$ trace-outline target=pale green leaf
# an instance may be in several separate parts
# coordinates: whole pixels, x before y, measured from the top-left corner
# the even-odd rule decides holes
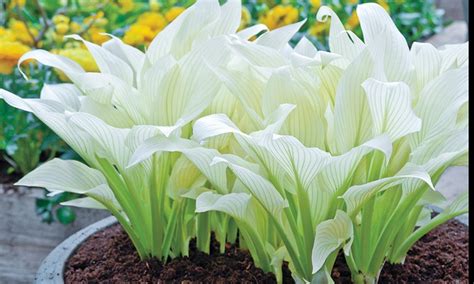
[[[411,133],[418,132],[421,128],[421,121],[414,113],[411,107],[411,95],[409,87],[405,84],[400,82],[396,83],[387,83],[378,81],[374,79],[368,79],[362,84],[367,96],[373,123],[373,136],[387,133],[393,142]]]
[[[82,163],[71,160],[54,159],[40,166],[19,180],[15,185],[19,185],[33,187],[40,187],[48,189],[50,191],[63,191],[77,193],[85,193],[98,186],[106,184],[106,179],[100,172],[87,166]]]
[[[312,252],[312,272],[315,273],[322,268],[328,256],[334,251],[342,246],[346,255],[348,255],[352,244],[353,236],[353,228],[352,221],[346,213],[340,210],[338,210],[334,219],[332,219],[322,222],[317,226],[313,249]]]

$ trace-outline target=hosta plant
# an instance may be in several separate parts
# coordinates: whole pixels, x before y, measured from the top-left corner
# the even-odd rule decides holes
[[[249,250],[256,264],[266,271],[273,271],[282,282],[281,265],[287,260],[295,280],[303,282],[327,282],[338,252],[342,249],[355,282],[375,282],[385,261],[401,263],[410,246],[429,230],[449,219],[467,211],[466,196],[462,196],[435,218],[430,219],[428,204],[442,205],[442,197],[434,188],[441,174],[448,166],[467,164],[467,43],[438,50],[427,44],[414,44],[410,49],[384,9],[375,4],[360,4],[357,9],[364,40],[347,30],[329,7],[320,7],[316,18],[322,22],[331,17],[330,52],[318,51],[304,36],[293,49],[288,43],[304,23],[300,22],[268,32],[264,25],[256,25],[236,33],[241,15],[240,1],[228,1],[221,7],[217,1],[201,0],[185,11],[155,38],[145,54],[113,37],[101,47],[85,41],[101,72],[89,74],[71,60],[38,49],[25,54],[20,62],[32,59],[61,70],[73,84],[46,85],[39,99],[23,99],[2,89],[0,96],[10,105],[33,113],[69,144],[87,164],[56,159],[40,167],[18,182],[23,185],[45,187],[54,194],[65,190],[88,196],[65,204],[108,209],[114,214],[127,232],[142,258],[155,257],[163,259],[187,254],[189,240],[196,236],[198,249],[208,252],[210,232],[214,230],[223,250],[225,241],[234,241],[239,235],[241,246]]]
[[[448,46],[439,51],[429,44],[415,43],[411,50],[384,10],[373,3],[357,7],[365,42],[345,30],[332,11],[324,7],[317,13],[320,20],[331,17],[330,54],[318,52],[303,40],[289,56],[294,60],[287,66],[280,66],[271,70],[255,61],[250,68],[253,78],[242,72],[236,72],[234,65],[217,71],[228,89],[241,99],[252,121],[261,121],[259,114],[269,114],[280,106],[280,119],[263,130],[246,134],[228,116],[217,114],[198,119],[194,125],[194,139],[205,144],[207,140],[232,134],[240,148],[230,145],[224,151],[231,151],[255,164],[242,165],[233,161],[236,157],[228,154],[218,155],[212,165],[227,165],[239,180],[233,184],[233,192],[227,195],[205,192],[197,198],[197,212],[224,211],[236,220],[242,234],[252,236],[253,243],[249,248],[257,262],[268,269],[270,264],[279,265],[283,259],[288,260],[296,278],[307,281],[327,279],[338,251],[342,247],[355,282],[375,282],[385,261],[401,263],[409,248],[427,232],[451,218],[467,212],[467,194],[460,195],[452,204],[444,205],[442,195],[435,191],[435,185],[446,168],[451,165],[467,165],[467,44]],[[430,218],[429,204],[444,206],[444,211],[434,218]],[[289,52],[282,52],[281,61]]]
[[[195,216],[194,199],[197,193],[207,189],[207,178],[197,169],[211,164],[213,149],[198,151],[191,150],[182,155],[170,153],[159,154],[136,166],[129,166],[131,156],[139,145],[148,138],[161,139],[163,150],[173,149],[175,143],[183,143],[191,147],[200,145],[184,138],[191,136],[190,123],[209,108],[215,97],[221,93],[220,83],[210,68],[228,57],[225,46],[236,32],[240,19],[240,2],[230,1],[220,7],[218,1],[200,1],[186,11],[155,38],[146,53],[125,44],[113,36],[101,46],[85,41],[76,34],[69,37],[82,41],[94,57],[100,72],[87,72],[77,63],[65,57],[42,50],[34,50],[23,55],[18,65],[30,59],[59,70],[67,76],[72,83],[45,85],[38,99],[24,99],[5,90],[0,90],[0,95],[9,105],[34,114],[64,140],[85,162],[55,159],[41,166],[20,180],[17,185],[44,187],[53,195],[64,191],[81,194],[87,197],[63,203],[69,205],[93,208],[106,208],[119,220],[142,258],[156,257],[166,261],[168,256],[187,255],[189,240],[198,233],[198,247],[204,251],[209,250],[210,229],[215,230],[224,247],[227,233],[232,237],[237,235],[236,228],[225,214],[206,214],[197,220]],[[209,176],[216,190],[226,194],[227,187],[223,180],[217,180]],[[245,35],[249,37],[263,29],[259,27],[247,31]],[[247,41],[241,36],[240,41]],[[194,166],[191,160],[199,166]]]

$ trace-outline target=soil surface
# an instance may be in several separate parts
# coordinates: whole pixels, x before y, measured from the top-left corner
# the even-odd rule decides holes
[[[379,283],[451,283],[468,283],[468,273],[469,269],[468,258],[468,246],[469,234],[467,226],[456,220],[451,220],[435,229],[427,234],[417,242],[409,251],[403,265],[386,263],[380,274]],[[342,255],[340,253],[332,273],[334,279],[336,283],[350,283],[350,272],[346,264]]]
[[[0,194],[18,192],[17,187],[13,186],[14,183],[18,181],[21,177],[21,175],[16,173],[17,172],[9,173],[8,174],[9,164],[5,161],[3,160],[1,156],[0,157]]]
[[[276,283],[275,279],[272,273],[265,273],[260,269],[255,267],[248,252],[240,250],[233,245],[228,245],[225,254],[218,254],[218,243],[213,239],[210,256],[196,250],[195,243],[191,241],[190,256],[181,258],[175,259],[164,265],[157,261],[151,261],[145,262],[140,260],[129,239],[119,224],[115,225],[90,237],[76,252],[67,263],[65,273],[65,283],[125,283],[251,283]],[[419,241],[415,245],[409,252],[403,265],[396,265],[386,264],[380,276],[380,283],[468,283],[468,228],[463,224],[457,221],[450,221],[429,233]],[[336,283],[350,283],[350,273],[341,254],[337,259],[332,275]],[[284,283],[293,283],[289,270],[285,265],[283,269]]]

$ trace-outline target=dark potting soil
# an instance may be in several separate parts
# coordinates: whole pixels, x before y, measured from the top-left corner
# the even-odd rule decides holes
[[[127,236],[120,225],[116,225],[95,234],[82,244],[68,262],[65,271],[65,283],[190,283],[276,283],[273,274],[264,272],[255,266],[248,252],[240,250],[232,245],[227,245],[225,254],[219,254],[217,241],[212,240],[210,256],[196,250],[195,243],[191,241],[190,256],[181,258],[175,259],[164,265],[157,261],[141,261]],[[468,230],[465,225],[457,221],[450,221],[429,233],[419,241],[415,245],[409,252],[403,265],[396,265],[386,264],[381,273],[379,283],[468,283]],[[350,273],[342,255],[338,255],[332,275],[336,283],[350,283]],[[284,265],[284,283],[293,283],[289,269]]]
[[[13,186],[14,183],[18,181],[21,177],[21,175],[15,172],[11,173],[8,172],[9,166],[9,164],[0,157],[0,194],[10,193],[17,192],[17,187]]]

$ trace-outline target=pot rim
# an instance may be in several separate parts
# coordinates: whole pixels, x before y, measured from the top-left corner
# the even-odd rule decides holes
[[[95,233],[111,226],[118,222],[114,216],[109,216],[84,228],[68,237],[51,251],[41,263],[40,267],[37,271],[34,279],[34,283],[49,283],[60,284],[64,283],[64,270],[68,259],[85,240]]]

